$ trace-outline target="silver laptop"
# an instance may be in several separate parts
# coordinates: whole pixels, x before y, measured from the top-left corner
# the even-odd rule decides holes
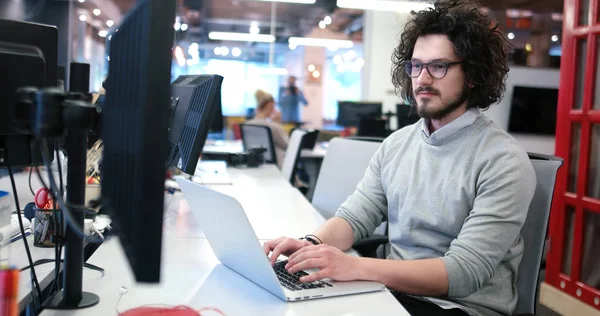
[[[203,229],[204,234],[220,262],[224,265],[283,300],[288,301],[296,301],[344,295],[377,291],[384,289],[384,285],[374,282],[362,281],[340,282],[326,280],[310,283],[302,283],[298,280],[300,276],[316,272],[308,270],[292,274],[288,273],[283,267],[286,261],[276,263],[275,268],[271,265],[242,207],[236,199],[180,177],[175,177],[194,215]]]

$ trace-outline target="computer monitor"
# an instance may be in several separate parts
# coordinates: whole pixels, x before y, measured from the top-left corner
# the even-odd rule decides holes
[[[17,88],[32,87],[40,88],[44,87],[57,86],[58,31],[55,27],[32,23],[0,19],[0,75],[4,78],[0,87],[0,167],[4,167],[7,162],[13,167],[34,165],[43,163],[39,146],[32,146],[33,141],[31,123],[33,119],[34,109],[21,105],[17,105]]]
[[[338,116],[336,122],[337,125],[347,127],[354,127],[358,126],[360,119],[363,118],[368,119],[381,118],[382,114],[382,102],[360,102],[342,101],[338,101]]]
[[[171,84],[171,107],[172,111],[169,134],[169,147],[168,166],[175,166],[183,172],[193,175],[210,129],[214,126],[215,120],[221,120],[216,125],[223,125],[221,113],[221,88],[223,77],[216,75],[188,75],[179,77]]]
[[[556,128],[558,97],[558,88],[543,88],[519,86],[515,86],[513,91],[512,98],[508,131],[514,133],[532,134],[554,136]]]
[[[219,92],[218,100],[215,104],[216,109],[215,110],[214,114],[212,117],[211,124],[209,130],[210,133],[222,133],[224,129],[224,118],[222,108],[221,96]]]
[[[111,34],[109,70],[106,82],[106,98],[102,113],[102,128],[101,135],[104,145],[104,151],[101,169],[102,206],[108,211],[137,281],[155,283],[160,281],[160,275],[165,169],[168,136],[170,93],[170,81],[176,2],[161,0],[140,0],[128,14],[115,32]]]
[[[414,124],[420,120],[420,118],[415,107],[409,104],[401,103],[396,104],[396,108],[397,128],[400,129],[406,126]]]

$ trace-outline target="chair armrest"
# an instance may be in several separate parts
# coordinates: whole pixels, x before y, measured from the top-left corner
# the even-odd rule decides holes
[[[379,235],[375,234],[368,238],[359,241],[354,244],[352,248],[355,250],[363,257],[377,258],[377,250],[379,246],[387,244],[389,240],[387,236]]]

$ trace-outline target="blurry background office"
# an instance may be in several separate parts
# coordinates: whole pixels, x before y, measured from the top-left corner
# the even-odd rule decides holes
[[[391,52],[397,44],[402,25],[409,17],[408,10],[422,7],[422,3],[415,2],[417,6],[402,6],[399,13],[380,10],[376,1],[348,2],[349,8],[338,6],[336,0],[288,1],[294,3],[242,0],[179,0],[177,21],[173,27],[176,37],[173,52],[172,80],[183,74],[218,74],[223,75],[222,112],[226,119],[223,134],[216,137],[233,138],[232,124],[244,119],[255,107],[254,93],[258,88],[272,93],[278,102],[280,87],[285,86],[289,75],[298,76],[297,85],[308,101],[308,106],[299,105],[300,119],[306,127],[319,128],[335,126],[339,101],[370,101],[383,103],[383,112],[396,113],[396,104],[404,102],[395,95],[390,79]],[[542,95],[547,98],[547,104],[540,105],[545,112],[556,107],[561,49],[562,1],[531,1],[525,5],[516,0],[494,1],[483,1],[484,9],[495,17],[514,46],[510,55],[511,69],[505,97],[500,106],[494,106],[486,113],[501,126],[515,134],[528,147],[542,153],[554,153],[553,118],[549,118],[545,129],[525,131],[518,121],[528,119],[515,115],[515,124],[509,124],[511,108],[524,99]],[[68,60],[90,63],[92,67],[91,90],[98,91],[107,74],[107,50],[110,45],[110,35],[129,9],[135,4],[135,0],[76,0],[72,1],[38,0],[3,0],[2,15],[13,18],[58,25],[60,35],[59,64],[66,65]],[[390,129],[397,129],[397,119],[390,119]]]

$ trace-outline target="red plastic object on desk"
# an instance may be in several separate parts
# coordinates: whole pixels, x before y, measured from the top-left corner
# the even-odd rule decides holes
[[[17,269],[6,269],[4,270],[0,270],[0,315],[13,316],[18,316],[18,304],[17,300],[18,296],[19,272]]]
[[[50,193],[47,189],[43,188],[41,188],[37,190],[37,191],[34,198],[35,203],[38,209],[52,209],[52,201]]]

